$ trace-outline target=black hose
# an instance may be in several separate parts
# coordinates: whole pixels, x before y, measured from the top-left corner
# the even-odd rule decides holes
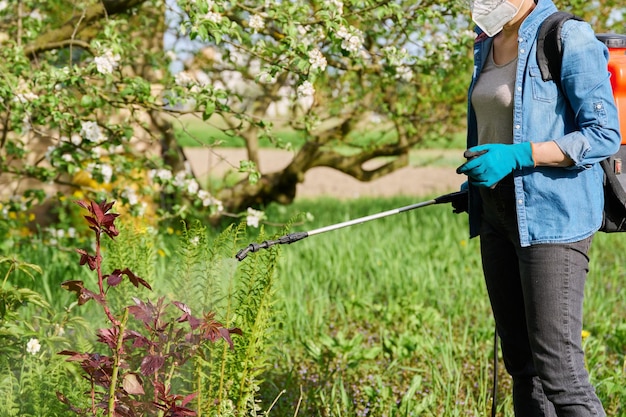
[[[492,398],[492,405],[491,416],[496,417],[497,411],[497,395],[498,373],[498,336],[497,329],[498,328],[494,329],[493,355],[493,375]]]

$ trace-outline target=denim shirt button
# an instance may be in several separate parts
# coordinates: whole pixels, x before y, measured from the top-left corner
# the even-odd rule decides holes
[[[521,199],[519,199],[518,202],[519,205],[523,205],[523,200]]]
[[[520,129],[521,127],[519,124],[517,125],[515,125],[515,129]]]
[[[520,52],[520,54],[524,54],[525,53],[525,49],[521,49]]]

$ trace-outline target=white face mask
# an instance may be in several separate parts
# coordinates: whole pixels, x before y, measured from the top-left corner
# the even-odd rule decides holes
[[[490,37],[494,36],[502,30],[504,25],[511,21],[518,13],[524,1],[517,7],[505,0],[471,0],[470,5],[472,18],[475,24]]]

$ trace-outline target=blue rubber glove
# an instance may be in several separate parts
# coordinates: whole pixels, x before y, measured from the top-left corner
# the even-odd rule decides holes
[[[491,187],[495,185],[506,176],[515,170],[519,170],[523,168],[533,168],[535,164],[532,152],[532,147],[530,142],[518,144],[489,144],[473,147],[468,151],[481,154],[469,160],[457,169],[457,173],[468,175],[472,184],[483,187]]]

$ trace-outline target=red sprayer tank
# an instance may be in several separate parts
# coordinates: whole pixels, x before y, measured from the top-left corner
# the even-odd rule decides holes
[[[622,136],[622,144],[626,144],[626,35],[608,34],[597,34],[598,39],[604,43],[609,48],[609,57],[608,68],[611,74],[611,83],[618,112],[620,123],[620,128]]]

